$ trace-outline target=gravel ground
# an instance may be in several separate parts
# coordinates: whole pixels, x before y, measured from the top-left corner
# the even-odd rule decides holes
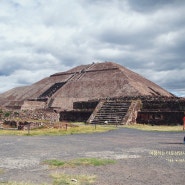
[[[0,136],[1,143],[0,146],[0,184],[11,181],[24,182],[31,182],[34,184],[40,184],[45,183],[52,184],[53,180],[49,175],[55,172],[70,174],[81,174],[96,175],[96,185],[133,185],[150,184],[155,185],[162,184],[175,185],[181,185],[185,184],[185,144],[183,144],[183,140],[185,133],[181,132],[149,132],[123,128],[122,128],[104,133],[86,134],[71,135],[65,136]],[[115,159],[117,162],[111,165],[95,167],[83,167],[59,169],[52,169],[47,166],[42,164],[43,161],[49,159],[57,159],[66,160],[85,157],[93,157]]]

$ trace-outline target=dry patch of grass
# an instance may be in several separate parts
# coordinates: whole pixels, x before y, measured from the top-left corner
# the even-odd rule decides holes
[[[96,178],[96,176],[88,175],[76,175],[60,174],[54,174],[53,173],[52,178],[54,178],[54,183],[52,184],[57,185],[75,185],[73,184],[78,185],[89,185],[94,183]]]
[[[4,170],[0,168],[0,174],[3,174],[4,172]]]
[[[167,131],[172,131],[176,132],[183,131],[183,126],[180,125],[176,126],[166,126],[162,125],[160,126],[154,125],[154,126],[146,124],[147,125],[143,124],[134,124],[132,125],[126,125],[123,127],[128,128],[137,129],[145,131],[164,131],[169,132]]]
[[[28,134],[28,131],[26,130],[0,130],[0,135],[13,135],[22,136],[27,135],[34,136],[43,135],[47,136],[62,135],[68,135],[75,134],[88,133],[105,132],[115,129],[117,128],[114,126],[106,126],[96,125],[96,128],[94,125],[76,124],[74,125],[76,126],[68,126],[66,130],[66,128],[42,128],[30,130]]]
[[[55,173],[57,174],[52,174],[51,177],[53,178],[53,182],[52,185],[75,185],[73,184],[78,185],[90,185],[94,183],[96,179],[96,176],[88,175],[73,175],[61,174]],[[49,185],[44,183],[40,184],[35,184],[27,182],[0,182],[0,185]]]
[[[27,182],[0,182],[0,185],[38,185],[36,184],[35,184]],[[39,184],[42,185],[48,185],[46,184]]]
[[[43,163],[55,168],[72,168],[82,166],[102,166],[110,164],[113,164],[117,161],[109,159],[90,158],[81,158],[79,159],[75,159],[67,161],[55,160],[57,159],[47,160],[43,162]],[[73,184],[80,185],[89,185],[95,183],[96,177],[97,176],[94,176],[86,174],[87,175],[82,174],[74,175],[76,174],[71,175],[63,173],[62,174],[56,173],[57,174],[52,174],[52,178],[54,178],[54,185],[75,185]]]

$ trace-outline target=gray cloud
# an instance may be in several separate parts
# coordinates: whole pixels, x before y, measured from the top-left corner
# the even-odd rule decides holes
[[[156,10],[161,9],[165,7],[172,6],[177,6],[181,4],[183,2],[180,0],[155,0],[157,1],[149,0],[139,0],[141,1],[133,0],[129,0],[128,2],[129,4],[135,11],[151,13],[151,11],[158,11]]]
[[[184,73],[185,65],[184,61],[185,57],[184,51],[185,47],[185,41],[184,37],[185,31],[185,2],[178,0],[171,0],[167,1],[163,0],[144,0],[140,1],[132,0],[125,1],[119,0],[109,0],[111,1],[98,0],[94,1],[90,0],[65,0],[61,1],[55,0],[51,1],[47,0],[24,1],[18,0],[0,1],[0,48],[1,52],[0,63],[0,93],[17,86],[28,85],[37,81],[56,72],[64,71],[77,65],[85,64],[97,61],[113,61],[125,66],[134,71],[157,83],[171,92],[181,96],[185,96],[185,77]]]

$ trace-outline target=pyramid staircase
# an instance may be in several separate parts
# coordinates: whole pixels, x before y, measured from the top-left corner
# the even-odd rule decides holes
[[[76,81],[81,79],[86,73],[86,71],[87,71],[95,65],[94,63],[93,63],[89,65],[84,68],[79,72],[74,73],[72,77],[68,80],[66,81]]]
[[[94,62],[93,64],[88,65],[83,69],[79,72],[75,72],[71,75],[69,77],[66,81],[60,82],[58,82],[54,84],[45,91],[39,96],[35,99],[28,99],[31,101],[41,101],[46,102],[45,107],[46,108],[51,108],[54,101],[53,95],[67,83],[71,81],[76,81],[83,77],[85,75],[86,71],[87,70],[94,66]],[[28,105],[28,102],[27,103]]]
[[[49,98],[47,102],[49,103],[47,103],[45,108],[51,108],[53,101],[54,103],[54,98]]]
[[[89,122],[92,124],[121,124],[123,119],[127,113],[131,104],[131,102],[130,101],[118,100],[107,100],[103,102],[100,102],[96,109],[87,122]]]
[[[40,98],[41,100],[41,98],[50,97],[63,86],[66,82],[58,82],[60,83],[56,83],[53,85],[42,94],[40,95],[38,99]]]

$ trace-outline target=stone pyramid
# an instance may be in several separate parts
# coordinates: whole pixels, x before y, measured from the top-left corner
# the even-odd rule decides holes
[[[57,108],[61,110],[73,110],[73,102],[84,101],[88,101],[96,99],[108,98],[117,97],[124,97],[149,96],[174,97],[171,93],[162,88],[156,84],[138,74],[118,64],[111,62],[105,62],[101,63],[93,63],[88,65],[84,65],[78,66],[67,71],[54,74],[39,81],[31,85],[22,87],[18,87],[10,90],[4,93],[0,94],[0,102],[2,106],[9,107],[17,109],[29,109],[29,106],[41,109],[50,108]]]

